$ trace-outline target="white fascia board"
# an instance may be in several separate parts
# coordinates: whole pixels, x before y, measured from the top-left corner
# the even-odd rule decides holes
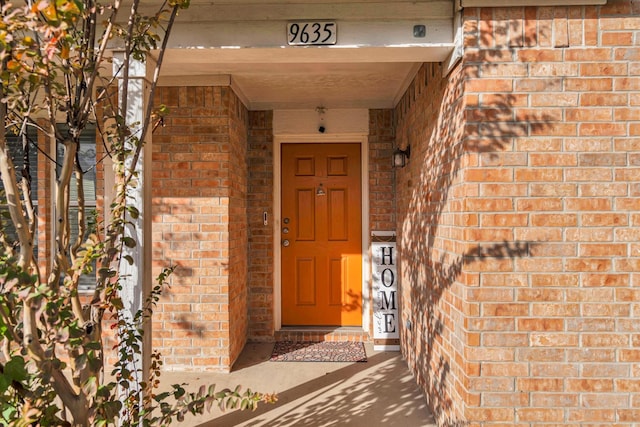
[[[168,48],[187,48],[196,49],[219,48],[231,49],[254,48],[288,48],[299,49],[304,47],[287,45],[286,21],[269,21],[203,22],[188,22],[184,23],[177,21],[174,26]],[[397,21],[336,21],[337,33],[337,44],[329,47],[359,47],[432,46],[453,43],[453,26],[452,19],[424,19],[418,17],[414,19]],[[414,37],[413,30],[415,25],[425,25],[426,33],[424,37]]]
[[[581,5],[603,5],[607,3],[607,0],[533,0],[535,1],[526,0],[460,0],[461,7],[498,7],[521,6],[567,6],[574,5],[572,6]]]

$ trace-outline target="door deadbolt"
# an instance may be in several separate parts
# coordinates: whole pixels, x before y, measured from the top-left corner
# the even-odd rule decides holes
[[[288,247],[290,244],[289,240],[288,239],[284,239],[286,240],[283,240],[282,244],[284,247]]]

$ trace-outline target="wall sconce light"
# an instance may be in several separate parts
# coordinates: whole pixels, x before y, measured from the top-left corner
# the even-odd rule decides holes
[[[394,151],[392,159],[393,163],[393,167],[398,168],[402,168],[406,166],[410,157],[410,145],[408,145],[405,150],[401,150],[399,147]]]

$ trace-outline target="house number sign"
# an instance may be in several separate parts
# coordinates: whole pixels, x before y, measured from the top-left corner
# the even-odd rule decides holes
[[[289,45],[305,46],[308,45],[335,45],[337,41],[337,24],[333,21],[295,21],[287,23],[287,41]]]

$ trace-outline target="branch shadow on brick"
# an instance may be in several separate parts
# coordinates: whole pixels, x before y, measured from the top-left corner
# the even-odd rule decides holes
[[[466,400],[464,380],[469,374],[463,360],[465,343],[463,319],[466,315],[462,306],[466,300],[465,290],[471,274],[465,270],[469,267],[493,260],[506,260],[531,256],[531,249],[538,243],[523,241],[504,241],[498,236],[489,236],[475,243],[464,232],[479,225],[472,222],[475,209],[472,198],[481,198],[479,191],[482,182],[493,180],[484,176],[483,165],[499,170],[505,153],[512,150],[515,138],[534,135],[551,126],[556,119],[549,114],[517,111],[520,99],[509,92],[480,94],[464,98],[473,91],[467,80],[483,73],[482,67],[487,65],[479,55],[477,61],[467,59],[446,77],[440,64],[425,64],[396,109],[397,146],[411,145],[412,155],[409,167],[397,172],[399,227],[403,306],[401,340],[409,365],[426,395],[428,404],[440,426],[453,427],[466,425],[463,415]],[[475,167],[479,177],[471,180],[463,175]],[[420,133],[415,131],[416,125],[421,125]],[[502,182],[494,185],[501,191]]]

